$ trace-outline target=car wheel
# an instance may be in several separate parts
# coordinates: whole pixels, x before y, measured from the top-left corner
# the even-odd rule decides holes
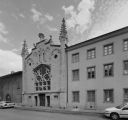
[[[119,119],[119,115],[116,113],[111,113],[110,118],[113,120],[118,120]]]

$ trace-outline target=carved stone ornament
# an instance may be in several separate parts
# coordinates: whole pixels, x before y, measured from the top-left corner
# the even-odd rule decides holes
[[[52,58],[56,59],[56,57],[57,59],[60,53],[60,50],[58,49],[54,49],[51,54]]]
[[[27,64],[30,66],[32,66],[34,63],[32,59],[33,58],[29,58],[27,61]]]
[[[50,62],[51,58],[51,51],[49,47],[47,47],[44,53],[44,61],[46,62]]]

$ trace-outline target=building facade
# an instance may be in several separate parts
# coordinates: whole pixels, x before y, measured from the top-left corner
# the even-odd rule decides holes
[[[113,106],[126,102],[128,102],[128,27],[123,28],[101,36],[85,41],[81,43],[70,46],[67,46],[67,33],[65,24],[65,20],[63,19],[59,38],[60,42],[60,45],[54,45],[51,37],[49,40],[45,39],[43,34],[39,34],[40,41],[35,45],[30,54],[28,54],[27,45],[25,41],[22,49],[23,67],[23,93],[22,91],[23,104],[39,106],[66,107],[70,108],[91,109],[102,109],[106,107]]]
[[[103,109],[107,107],[114,106],[126,102],[128,102],[128,27],[121,29],[89,40],[70,47],[66,49],[68,58],[68,90],[68,105],[71,107],[79,107],[83,109],[85,108],[94,109]]]
[[[5,75],[0,77],[0,102],[1,100],[10,101],[16,103],[22,103],[22,71],[17,71],[19,72],[12,72],[11,74]]]
[[[23,67],[23,87],[22,98],[23,104],[33,106],[33,105],[38,106],[45,106],[49,107],[51,106],[62,107],[66,107],[66,100],[67,90],[66,70],[66,55],[65,50],[66,34],[67,34],[65,28],[65,21],[63,18],[63,22],[60,35],[60,39],[61,45],[57,45],[53,44],[52,38],[51,36],[49,40],[45,39],[44,34],[40,33],[39,34],[40,42],[37,43],[32,50],[33,51],[29,54],[28,55],[27,45],[25,41],[22,49]]]

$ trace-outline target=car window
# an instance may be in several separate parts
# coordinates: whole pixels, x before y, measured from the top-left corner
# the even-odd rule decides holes
[[[125,107],[121,110],[128,110],[128,105],[127,107]]]
[[[11,103],[8,101],[6,101],[6,103]]]
[[[116,106],[117,109],[121,109],[123,107],[127,105],[128,104],[122,104],[118,106]]]

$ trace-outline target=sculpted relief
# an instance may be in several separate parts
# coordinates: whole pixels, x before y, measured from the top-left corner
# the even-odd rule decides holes
[[[54,49],[52,50],[49,46],[45,48],[46,49],[39,47],[41,48],[37,48],[39,49],[33,51],[32,54],[31,58],[28,58],[27,63],[27,64],[33,68],[35,68],[37,66],[41,64],[51,64],[53,59],[56,60],[57,60],[58,57],[60,53],[60,50],[58,49]]]

